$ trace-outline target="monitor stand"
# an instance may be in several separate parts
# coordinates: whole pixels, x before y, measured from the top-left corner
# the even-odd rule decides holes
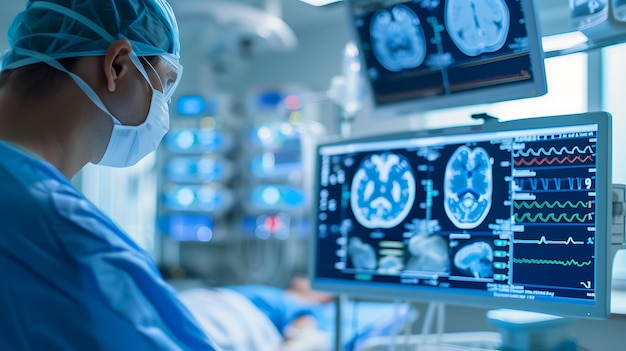
[[[497,351],[501,350],[501,336],[495,332],[468,332],[444,333],[445,317],[445,305],[442,303],[430,303],[423,319],[423,325],[419,334],[412,334],[408,330],[403,336],[402,333],[382,336],[376,336],[369,338],[359,346],[359,350],[364,351],[467,351]]]
[[[482,351],[577,351],[578,347],[575,340],[569,337],[566,328],[571,320],[551,315],[513,310],[492,310],[487,313],[487,318],[489,322],[498,328],[500,332],[477,332],[443,333],[444,304],[431,302],[424,318],[424,324],[421,334],[384,336],[372,338],[363,344],[361,350],[366,351],[386,351],[392,349],[396,351],[465,351],[469,350]],[[434,334],[430,330],[436,319],[439,319]]]
[[[576,341],[570,338],[566,329],[571,320],[564,318],[545,314],[521,311],[501,309],[488,311],[487,316],[488,321],[499,329],[502,344],[500,350],[507,351],[577,351],[577,346]]]

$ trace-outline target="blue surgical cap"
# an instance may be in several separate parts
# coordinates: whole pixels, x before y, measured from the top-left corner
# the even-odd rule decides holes
[[[178,59],[180,48],[178,27],[172,8],[165,0],[29,0],[24,11],[17,15],[9,28],[8,39],[11,49],[2,57],[2,69],[12,69],[35,63],[74,57],[104,55],[110,44],[116,40],[127,40],[131,42],[133,49],[138,56],[157,56],[169,54]]]

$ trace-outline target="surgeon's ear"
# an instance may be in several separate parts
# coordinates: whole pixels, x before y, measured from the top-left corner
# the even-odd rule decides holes
[[[104,60],[104,70],[107,86],[107,90],[110,92],[114,92],[117,88],[120,79],[128,72],[132,63],[129,55],[132,50],[132,45],[129,41],[123,40],[119,40],[112,43],[107,50]]]

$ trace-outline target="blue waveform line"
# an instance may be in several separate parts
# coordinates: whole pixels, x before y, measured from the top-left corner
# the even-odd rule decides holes
[[[589,178],[573,177],[561,178],[555,177],[550,178],[525,178],[517,179],[516,183],[520,189],[525,190],[582,190],[583,188],[587,189],[586,180]],[[529,185],[530,189],[525,189],[525,185]]]
[[[514,157],[526,157],[530,155],[537,156],[543,155],[548,156],[554,154],[558,155],[569,154],[569,155],[580,154],[593,153],[593,148],[588,145],[582,149],[577,146],[573,147],[571,150],[566,147],[562,147],[562,148],[558,150],[554,147],[552,147],[547,150],[543,147],[541,147],[537,150],[530,148],[525,151],[521,150],[515,151],[513,154]]]

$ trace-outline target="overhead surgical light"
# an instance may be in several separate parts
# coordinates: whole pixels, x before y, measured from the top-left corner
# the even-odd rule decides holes
[[[301,0],[301,1],[314,6],[324,6],[333,3],[341,1],[342,0]]]
[[[246,39],[255,51],[267,49],[280,52],[286,52],[295,49],[297,45],[297,39],[292,29],[278,16],[265,10],[244,4],[227,1],[182,0],[173,3],[174,9],[178,17],[182,19],[197,18],[211,18],[222,30],[220,34],[221,41],[215,46],[224,45],[224,41],[237,43]],[[273,1],[267,0],[269,5],[278,6]],[[280,12],[276,8],[275,12]]]
[[[542,43],[544,51],[547,52],[568,49],[573,47],[577,45],[583,44],[589,40],[582,32],[578,31],[542,37]]]

